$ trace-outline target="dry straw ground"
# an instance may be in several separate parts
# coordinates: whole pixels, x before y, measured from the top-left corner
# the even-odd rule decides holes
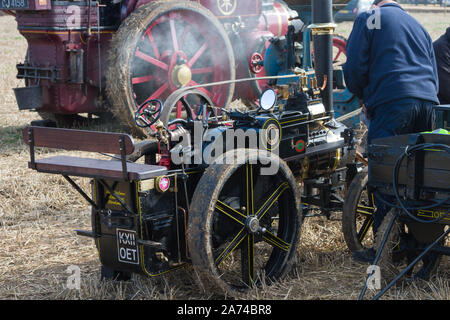
[[[136,276],[128,283],[99,282],[99,262],[95,247],[91,240],[77,237],[73,229],[90,229],[90,210],[81,197],[59,176],[37,174],[27,168],[29,153],[21,138],[20,130],[32,121],[39,118],[35,112],[18,112],[12,89],[23,84],[15,78],[15,64],[22,61],[26,50],[26,42],[16,30],[16,22],[11,16],[0,16],[0,206],[0,299],[199,299],[222,298],[199,291],[189,266],[165,277],[152,279]],[[298,263],[288,278],[267,289],[251,292],[244,298],[253,299],[356,299],[362,287],[367,266],[353,263],[342,236],[339,221],[330,221],[320,218],[305,220],[298,252]],[[384,299],[450,299],[448,260],[444,259],[438,271],[437,277],[428,283],[418,282],[403,285],[390,291]],[[441,15],[421,14],[416,17],[425,25],[435,40],[448,25],[448,16]],[[67,276],[66,270],[71,264],[81,267],[81,290],[70,290],[65,287]],[[351,22],[339,25],[338,32],[347,36],[351,29]],[[84,188],[88,188],[88,181],[77,179]],[[90,129],[118,129],[111,126],[104,126]]]

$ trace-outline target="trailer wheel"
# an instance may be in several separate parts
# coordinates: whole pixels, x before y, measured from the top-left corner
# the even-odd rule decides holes
[[[378,263],[381,273],[382,281],[389,283],[410,263],[425,249],[426,245],[430,244],[433,240],[429,239],[425,242],[419,242],[412,229],[398,218],[397,219],[388,237]],[[409,277],[420,278],[427,281],[431,275],[435,273],[440,262],[442,255],[430,252],[421,259],[406,275]],[[374,249],[378,251],[380,247],[389,225],[395,213],[395,209],[391,209],[385,217],[378,230],[375,238]],[[421,224],[419,232],[422,235],[433,234],[438,235],[442,234],[445,225],[433,224]]]
[[[288,166],[276,156],[259,154],[256,150],[237,149],[226,154],[242,160],[235,164],[221,164],[217,161],[206,170],[196,187],[189,213],[188,235],[189,251],[193,265],[205,291],[209,289],[235,296],[255,286],[269,285],[286,274],[293,263],[301,226],[301,211],[298,186]],[[272,175],[264,175],[264,162],[280,169]]]
[[[366,249],[372,247],[374,237],[372,228],[373,224],[373,215],[376,210],[373,193],[371,193],[368,187],[368,171],[366,166],[362,171],[357,174],[350,184],[344,200],[342,220],[342,230],[347,246],[352,252]]]
[[[224,29],[216,17],[208,10],[196,2],[176,0],[178,1],[156,1],[143,5],[132,13],[122,24],[112,40],[107,73],[107,90],[108,98],[112,105],[114,114],[138,136],[142,137],[146,136],[146,129],[136,128],[134,121],[134,115],[140,105],[147,100],[156,98],[164,100],[173,92],[179,88],[220,81],[235,79],[235,64],[232,46]],[[234,91],[234,86],[229,84],[199,89],[208,95],[217,107],[224,107],[231,101]]]

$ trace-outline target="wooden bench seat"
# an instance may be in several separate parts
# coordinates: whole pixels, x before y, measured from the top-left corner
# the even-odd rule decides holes
[[[117,180],[136,181],[150,179],[163,175],[167,173],[167,168],[162,166],[131,163],[126,161],[126,157],[134,152],[135,148],[134,142],[131,136],[125,134],[76,130],[54,128],[28,127],[23,130],[23,139],[30,147],[30,158],[29,167],[40,172],[56,174],[61,174],[65,176],[75,176]],[[69,150],[102,153],[119,155],[119,160],[103,160],[88,158],[65,156],[58,156],[42,159],[35,159],[35,147],[42,147]]]
[[[123,180],[123,173],[121,161],[113,160],[110,161],[87,158],[64,156],[53,156],[55,157],[46,158],[35,161],[35,169],[39,172],[58,174],[71,176],[88,177],[103,179]],[[166,174],[167,170],[165,167],[132,163],[127,163],[127,169],[129,180],[134,181],[144,180],[160,176]],[[31,162],[29,162],[29,167],[32,168]]]

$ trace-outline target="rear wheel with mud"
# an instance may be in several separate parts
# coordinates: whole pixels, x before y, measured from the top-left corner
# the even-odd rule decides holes
[[[240,149],[226,153],[241,160],[234,164],[213,164],[206,170],[198,184],[191,203],[188,230],[189,249],[193,265],[200,278],[205,290],[211,289],[234,296],[255,286],[269,285],[286,274],[293,263],[301,226],[301,211],[298,187],[291,172],[285,163],[276,156],[262,155],[252,150]],[[279,170],[266,176],[265,171],[270,165],[278,166]]]

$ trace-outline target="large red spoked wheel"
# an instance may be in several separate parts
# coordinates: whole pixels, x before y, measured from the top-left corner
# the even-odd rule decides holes
[[[345,63],[346,61],[346,53],[347,39],[339,34],[335,34],[333,37],[333,64],[336,65],[341,65]]]
[[[332,41],[333,51],[333,66],[336,67],[343,65],[346,61],[347,57],[346,53],[347,39],[343,36],[338,34],[334,34],[333,37]],[[314,49],[312,46],[311,51],[312,56],[314,56]]]
[[[227,35],[222,26],[215,16],[206,9],[197,3],[189,1],[154,1],[135,10],[123,23],[112,41],[107,82],[108,97],[113,105],[113,111],[118,118],[132,129],[134,134],[140,136],[145,136],[147,132],[135,126],[134,121],[134,115],[139,106],[148,99],[159,99],[164,101],[170,94],[179,88],[201,84],[235,79],[235,66],[233,50]],[[227,84],[199,89],[210,97],[213,103],[219,107],[224,107],[231,101],[234,91],[234,85]]]

